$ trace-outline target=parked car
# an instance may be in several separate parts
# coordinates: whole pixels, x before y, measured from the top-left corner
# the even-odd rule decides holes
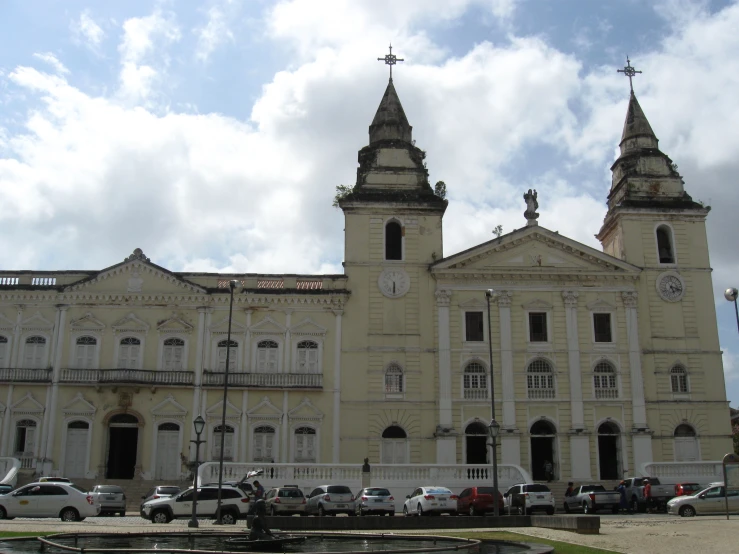
[[[647,507],[643,492],[645,478],[631,477],[624,480],[626,488],[626,496],[631,508],[635,512],[645,512]],[[674,497],[674,487],[671,485],[662,485],[657,477],[648,477],[651,487],[652,501],[654,508],[665,508],[668,501]]]
[[[674,485],[674,497],[685,496],[690,496],[705,489],[706,487],[697,483],[691,483],[678,483]]]
[[[37,479],[37,482],[54,482],[69,483],[73,483],[70,479],[62,477],[52,476],[42,476]]]
[[[472,487],[464,489],[459,495],[457,501],[457,511],[459,515],[466,514],[473,516],[484,516],[486,512],[494,512],[494,496],[495,492],[494,487],[482,486],[480,487]],[[498,490],[497,493],[498,497],[499,511],[501,515],[504,513],[504,501],[502,493]]]
[[[14,487],[12,485],[8,484],[0,484],[0,495],[7,494],[7,493],[12,491]]]
[[[616,515],[619,511],[620,499],[620,493],[613,491],[607,491],[604,486],[595,484],[582,485],[574,489],[571,495],[565,498],[563,505],[565,512],[578,511],[582,510],[584,514],[595,513],[599,510],[609,510]]]
[[[451,492],[448,488],[436,486],[426,486],[415,489],[411,494],[407,496],[403,508],[403,514],[406,516],[414,514],[420,516],[427,515],[433,513],[448,513],[454,516],[457,512],[457,501],[458,497]]]
[[[115,485],[95,485],[90,493],[96,497],[101,506],[101,510],[100,515],[113,514],[118,514],[125,517],[126,503],[126,497],[122,488]]]
[[[504,495],[505,504],[507,513],[517,513],[523,515],[528,515],[536,511],[543,511],[549,515],[554,514],[555,508],[555,500],[550,490],[546,485],[535,483],[526,484],[526,483],[511,486]]]
[[[96,516],[100,513],[101,507],[95,496],[70,483],[56,482],[34,482],[19,488],[11,493],[0,496],[0,519],[19,517],[39,518],[58,517],[64,522],[81,521],[88,517]]]
[[[163,497],[145,502],[143,506],[144,518],[150,520],[154,523],[167,523],[176,518],[191,518],[193,501],[193,488],[191,487],[171,497]],[[225,524],[235,524],[239,518],[245,518],[248,512],[249,498],[243,491],[238,488],[230,486],[224,486],[221,490],[221,521]],[[198,488],[197,507],[197,517],[215,517],[217,508],[218,487],[203,486]]]
[[[351,516],[355,516],[355,508],[354,497],[349,487],[342,485],[324,485],[316,488],[308,495],[306,512],[312,514],[316,514],[320,516],[330,515],[334,515],[338,513],[345,513]]]
[[[298,514],[302,516],[306,514],[306,508],[307,502],[304,494],[300,488],[296,485],[271,488],[266,494],[264,499],[266,504],[267,513],[271,515],[289,515]]]
[[[177,486],[159,485],[149,490],[146,494],[141,497],[142,501],[140,505],[140,514],[143,519],[144,516],[143,506],[146,502],[160,498],[174,496],[182,490]]]
[[[370,514],[375,514],[393,516],[395,513],[395,501],[389,490],[385,488],[371,487],[360,490],[357,494],[355,500],[355,511],[357,515],[362,516]]]
[[[667,509],[669,514],[678,515],[685,517],[692,517],[696,515],[725,513],[727,500],[730,513],[735,513],[739,512],[739,490],[728,489],[728,499],[725,487],[721,484],[701,490],[693,495],[685,495],[673,498],[667,504]]]

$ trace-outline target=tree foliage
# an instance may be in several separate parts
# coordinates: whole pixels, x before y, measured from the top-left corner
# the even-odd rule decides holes
[[[445,200],[447,192],[447,188],[446,185],[444,181],[438,181],[435,186],[434,189],[434,194],[440,198]]]
[[[339,201],[353,192],[353,187],[351,186],[341,184],[336,186],[336,192],[333,203],[333,207],[339,207]]]

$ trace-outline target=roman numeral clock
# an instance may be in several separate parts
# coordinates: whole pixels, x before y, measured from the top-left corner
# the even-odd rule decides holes
[[[378,281],[379,288],[383,295],[389,298],[398,298],[404,296],[408,291],[410,287],[410,279],[406,271],[401,268],[384,269],[380,275]]]

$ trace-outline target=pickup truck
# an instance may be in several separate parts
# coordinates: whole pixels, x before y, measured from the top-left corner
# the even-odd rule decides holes
[[[620,501],[620,493],[613,491],[608,491],[601,485],[590,484],[577,487],[569,497],[565,497],[564,502],[564,510],[568,513],[575,511],[582,510],[586,514],[595,513],[599,510],[611,510],[612,513],[618,513]]]
[[[647,508],[643,492],[645,478],[641,477],[631,477],[624,480],[626,488],[626,496],[630,504],[630,508],[635,512],[645,512]],[[651,487],[651,493],[653,506],[658,509],[662,509],[666,510],[667,502],[675,496],[674,485],[664,485],[660,484],[659,479],[654,477],[648,477]]]

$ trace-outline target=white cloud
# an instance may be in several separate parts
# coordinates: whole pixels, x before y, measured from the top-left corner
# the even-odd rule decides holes
[[[70,29],[73,34],[73,39],[79,43],[83,44],[93,51],[97,53],[105,37],[105,32],[92,18],[89,10],[84,10],[80,15],[78,19],[70,22]]]
[[[207,22],[201,27],[196,28],[194,31],[198,38],[195,56],[199,60],[203,62],[207,61],[212,53],[220,46],[225,43],[233,41],[234,37],[229,25],[230,21],[222,7],[216,5],[210,7],[207,12]]]
[[[739,355],[725,348],[722,348],[723,352],[723,358],[724,374],[727,384],[732,382],[739,381]]]
[[[66,74],[70,71],[60,62],[56,56],[51,53],[45,52],[47,53],[35,53],[34,57],[43,61],[53,67],[56,72],[62,74]]]

